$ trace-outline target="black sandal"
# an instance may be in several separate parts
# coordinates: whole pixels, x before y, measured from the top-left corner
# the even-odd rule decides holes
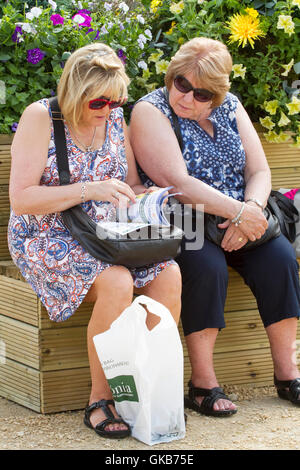
[[[283,399],[288,400],[294,404],[300,406],[300,378],[297,378],[293,380],[279,381],[274,374],[274,384],[277,390],[277,393],[279,397]]]
[[[207,389],[194,387],[190,380],[188,384],[189,388],[188,396],[184,396],[184,401],[185,407],[189,408],[199,413],[207,416],[222,417],[233,415],[237,412],[237,409],[227,410],[214,410],[213,406],[216,401],[220,399],[230,400],[226,395],[221,387],[215,387],[211,389]],[[201,404],[194,398],[198,396],[205,397],[201,403]]]
[[[125,421],[120,418],[115,418],[112,412],[107,405],[114,405],[114,400],[107,400],[103,399],[99,401],[87,406],[85,409],[84,424],[95,431],[99,435],[102,437],[116,439],[126,438],[126,437],[130,436],[131,432],[129,425]],[[100,423],[93,427],[90,421],[90,416],[93,410],[99,408],[101,408],[106,416],[107,418]],[[113,431],[105,430],[105,427],[110,424],[115,424],[117,423],[124,424],[129,429],[123,430]]]

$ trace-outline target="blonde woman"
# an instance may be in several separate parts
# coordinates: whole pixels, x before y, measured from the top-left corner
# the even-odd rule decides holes
[[[84,423],[102,436],[109,438],[122,438],[130,435],[130,428],[116,413],[111,393],[93,344],[93,337],[109,328],[111,324],[132,301],[133,291],[147,295],[164,304],[172,313],[177,323],[179,318],[181,281],[179,269],[175,262],[171,261],[129,270],[121,266],[113,266],[95,259],[74,240],[65,226],[60,213],[64,210],[80,203],[86,212],[97,222],[114,218],[116,207],[121,200],[129,202],[135,201],[135,195],[145,190],[138,176],[132,151],[129,143],[121,105],[126,102],[128,80],[123,65],[112,49],[106,45],[100,43],[86,46],[74,52],[66,62],[58,87],[58,100],[64,119],[71,179],[71,185],[59,186],[52,122],[48,99],[43,99],[28,106],[22,116],[12,146],[12,164],[10,184],[10,197],[12,210],[8,230],[9,245],[12,258],[47,309],[50,319],[57,322],[65,321],[75,313],[82,301],[95,302],[87,333],[87,339],[92,385],[89,403],[85,411]]]
[[[220,226],[225,230],[221,248],[205,239],[202,249],[187,249],[183,246],[180,256],[176,259],[180,266],[183,280],[182,307],[182,322],[192,367],[192,373],[186,405],[200,413],[213,416],[230,416],[236,412],[236,407],[227,397],[219,386],[213,364],[213,350],[218,331],[225,326],[224,313],[228,274],[227,265],[231,266],[240,273],[256,297],[260,313],[269,338],[274,365],[275,383],[279,396],[300,406],[300,376],[295,359],[297,322],[300,312],[300,294],[297,262],[293,248],[283,234],[250,251],[239,251],[249,241],[259,239],[266,230],[267,222],[263,213],[271,188],[270,171],[258,136],[245,110],[237,98],[229,92],[229,77],[232,66],[232,59],[225,45],[218,41],[203,37],[192,39],[181,47],[170,62],[165,78],[169,100],[161,88],[145,96],[136,104],[131,117],[130,134],[134,153],[143,172],[143,181],[148,184],[173,185],[175,191],[184,194],[178,198],[182,203],[203,204],[205,212],[222,216],[227,220]],[[173,111],[177,116],[183,142],[182,153],[174,131]]]

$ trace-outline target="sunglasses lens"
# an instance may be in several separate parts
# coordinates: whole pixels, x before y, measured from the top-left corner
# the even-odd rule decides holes
[[[108,101],[104,100],[97,99],[95,100],[90,101],[89,106],[90,109],[97,110],[101,109],[106,106],[107,102]]]
[[[174,80],[174,84],[175,86],[178,90],[179,91],[183,93],[187,93],[192,90],[192,88],[188,81],[183,77],[181,76],[177,76]]]
[[[197,101],[202,102],[207,102],[211,100],[213,96],[213,92],[212,94],[209,90],[202,90],[196,91],[195,89],[194,93],[194,97]]]
[[[109,105],[110,109],[114,109],[120,106],[121,106],[121,101],[113,101],[112,103],[111,101]]]

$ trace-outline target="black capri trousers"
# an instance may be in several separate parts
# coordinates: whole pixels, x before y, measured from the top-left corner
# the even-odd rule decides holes
[[[227,252],[218,246],[205,239],[203,247],[198,250],[185,250],[185,241],[183,241],[181,253],[176,259],[181,269],[183,286],[182,287],[182,310],[181,317],[183,329],[185,335],[208,328],[225,328],[224,313],[224,307],[226,298],[228,281],[228,272],[227,265],[231,266],[240,274],[255,296],[260,314],[265,327],[287,318],[300,316],[300,301],[299,268],[293,247],[285,237],[281,235],[249,251],[238,251]]]

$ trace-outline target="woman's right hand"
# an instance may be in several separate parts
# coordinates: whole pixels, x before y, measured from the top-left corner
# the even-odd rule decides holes
[[[87,183],[87,189],[86,200],[90,200],[105,201],[110,202],[117,206],[121,205],[126,206],[131,202],[135,202],[136,195],[135,194],[128,184],[115,178],[111,178],[103,181],[93,181]]]
[[[246,238],[254,242],[256,239],[260,239],[265,232],[268,226],[268,222],[261,209],[256,206],[251,205],[246,202],[243,212],[241,216],[241,223],[237,226],[244,234]],[[231,220],[227,219],[224,223],[217,225],[221,228],[225,229],[231,224]],[[225,239],[226,232],[224,237]]]

